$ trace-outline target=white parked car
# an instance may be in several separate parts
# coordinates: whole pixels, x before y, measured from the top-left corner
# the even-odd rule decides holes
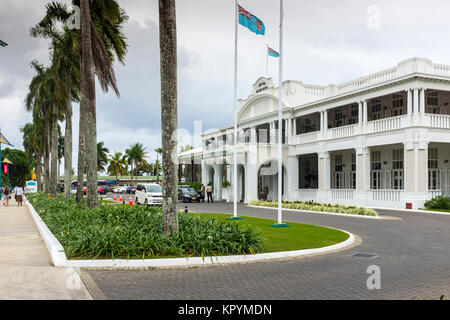
[[[126,193],[126,188],[128,187],[124,186],[119,186],[113,189],[114,194],[115,193]]]
[[[135,196],[135,203],[137,204],[152,205],[162,205],[162,187],[158,184],[138,184],[136,189]]]

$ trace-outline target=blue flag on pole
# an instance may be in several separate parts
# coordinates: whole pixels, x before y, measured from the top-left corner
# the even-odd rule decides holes
[[[273,57],[277,58],[279,57],[279,53],[273,49],[269,47],[268,48],[268,55]]]
[[[265,27],[263,22],[255,16],[240,6],[238,4],[239,24],[240,24],[247,28],[254,33],[264,35],[265,33]]]

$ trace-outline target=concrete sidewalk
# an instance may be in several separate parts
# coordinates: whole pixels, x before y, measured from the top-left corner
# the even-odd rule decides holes
[[[3,206],[3,201],[0,205],[0,299],[22,299],[26,300],[37,299],[93,299],[79,276],[79,270],[67,268],[56,268],[52,266],[47,249],[30,215],[26,206],[19,207],[12,198],[8,207]]]

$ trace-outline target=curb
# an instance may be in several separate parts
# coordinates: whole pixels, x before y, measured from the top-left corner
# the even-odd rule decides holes
[[[340,243],[320,248],[256,254],[250,255],[215,256],[184,258],[144,259],[132,259],[128,260],[124,259],[106,260],[68,260],[64,252],[64,249],[48,228],[30,203],[26,200],[26,204],[35,223],[46,245],[53,263],[55,267],[86,268],[156,268],[179,267],[185,267],[209,265],[214,265],[252,262],[305,256],[335,252],[356,243],[356,237],[352,234],[343,230],[333,228],[332,229],[341,231],[349,235],[348,239]]]
[[[294,209],[282,208],[283,211],[288,211],[306,213],[322,214],[339,216],[348,217],[364,218],[371,219],[383,219],[379,216],[370,216],[364,215],[348,214],[340,213],[328,212],[318,211],[306,210]],[[251,205],[247,205],[247,207],[267,209],[278,210],[278,208],[262,206]]]
[[[389,210],[401,212],[410,213],[425,213],[429,214],[446,215],[450,215],[450,212],[434,211],[423,210],[417,209],[407,209],[391,208],[373,207],[370,208],[374,209],[385,210]]]
[[[31,216],[46,246],[50,256],[52,262],[55,267],[67,267],[67,259],[63,247],[60,243],[54,236],[31,204],[25,198],[25,203],[29,210]]]

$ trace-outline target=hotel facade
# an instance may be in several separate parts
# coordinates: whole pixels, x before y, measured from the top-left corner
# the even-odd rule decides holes
[[[283,122],[282,133],[283,199],[290,201],[310,201],[372,207],[422,209],[424,202],[439,194],[449,194],[450,179],[450,66],[438,64],[422,58],[413,58],[402,62],[393,68],[341,84],[322,86],[305,84],[300,81],[290,80],[283,82]],[[274,86],[272,78],[260,77],[253,86],[253,92],[245,99],[239,99],[237,150],[238,168],[238,201],[247,203],[251,200],[277,200],[278,88]],[[211,183],[214,189],[214,199],[233,201],[233,188],[227,186],[227,181],[233,183],[234,128],[231,124],[225,128],[203,132],[202,147],[178,154],[180,177],[184,174],[188,180],[201,180],[205,185]]]

